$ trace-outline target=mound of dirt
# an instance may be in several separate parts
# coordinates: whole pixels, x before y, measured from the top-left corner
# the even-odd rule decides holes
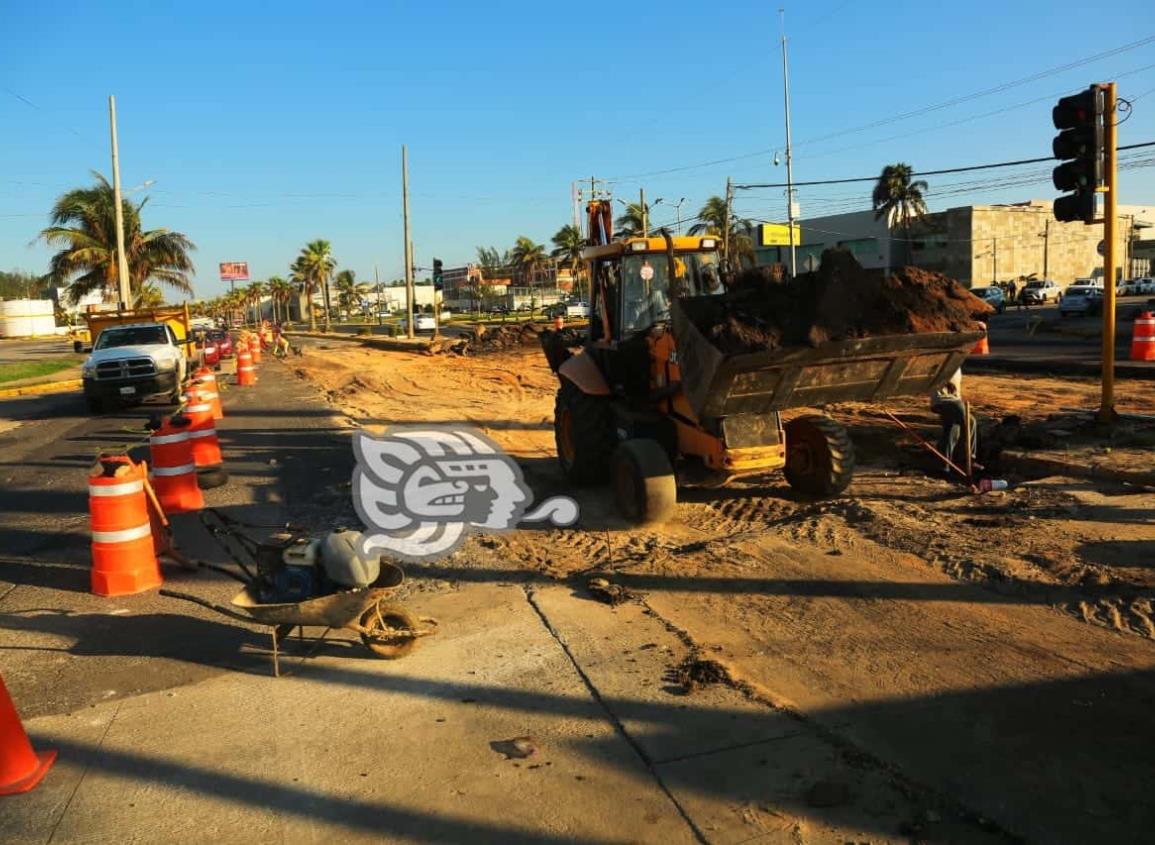
[[[774,281],[774,275],[755,270],[740,275],[727,293],[718,297],[699,297],[682,301],[688,317],[723,353],[736,354],[807,345],[817,347],[829,341],[903,334],[963,331],[973,329],[994,310],[956,281],[944,275],[914,267],[902,267],[888,276],[881,271],[864,269],[847,250],[832,249],[824,251],[818,272],[802,274],[784,283]]]
[[[429,352],[433,354],[446,353],[465,355],[481,355],[504,351],[522,346],[535,346],[539,344],[538,337],[544,328],[540,325],[532,322],[527,322],[520,324],[513,324],[492,326],[479,325],[474,329],[454,338],[444,338],[439,342],[430,344]],[[571,328],[563,329],[563,336],[569,345],[580,345],[582,337],[581,333]]]

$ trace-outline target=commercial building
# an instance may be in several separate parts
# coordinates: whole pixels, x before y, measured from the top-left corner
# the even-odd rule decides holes
[[[830,216],[801,221],[801,246],[795,248],[799,273],[816,268],[823,249],[841,247],[850,250],[865,267],[886,270],[908,264],[942,272],[972,287],[1025,277],[1050,278],[1064,286],[1079,278],[1103,276],[1103,259],[1099,252],[1102,226],[1055,222],[1050,201],[1033,200],[1015,204],[962,206],[926,215],[909,231],[891,229],[870,210]],[[1145,230],[1155,225],[1155,205],[1122,205],[1118,207],[1119,261],[1116,267],[1116,278],[1139,276],[1150,270],[1152,260],[1135,248]],[[789,262],[787,247],[774,247],[758,250],[758,263]]]

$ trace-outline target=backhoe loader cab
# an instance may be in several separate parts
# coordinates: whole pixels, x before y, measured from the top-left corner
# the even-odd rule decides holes
[[[584,347],[574,355],[556,331],[542,333],[543,349],[560,382],[555,408],[555,433],[559,462],[570,481],[582,484],[611,480],[620,513],[632,522],[663,521],[673,515],[678,477],[685,483],[697,477],[714,482],[735,476],[765,473],[784,468],[790,485],[811,495],[835,495],[847,487],[853,471],[853,450],[844,430],[827,417],[808,414],[792,421],[784,430],[778,410],[698,414],[686,396],[673,329],[679,298],[720,295],[725,291],[717,237],[673,237],[663,233],[662,237],[634,238],[587,248],[582,255],[591,287],[591,317]]]

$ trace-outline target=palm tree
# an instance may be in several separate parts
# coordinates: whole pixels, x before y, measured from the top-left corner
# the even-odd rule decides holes
[[[58,198],[50,214],[51,225],[38,234],[48,245],[60,249],[51,259],[47,279],[55,286],[67,286],[67,296],[74,303],[84,296],[95,291],[102,291],[107,301],[116,301],[118,297],[119,273],[116,246],[115,202],[113,188],[102,175],[94,171],[95,185],[70,191]],[[188,295],[192,290],[190,275],[195,270],[189,254],[196,247],[185,235],[165,229],[142,230],[141,211],[147,202],[147,197],[138,204],[122,199],[124,238],[129,276],[129,287],[134,300],[148,281],[157,281]]]
[[[644,211],[640,203],[629,203],[624,213],[617,219],[618,229],[613,237],[620,238],[639,237],[643,235],[644,225],[644,218],[648,219],[650,206],[648,203]]]
[[[725,230],[727,217],[726,202],[722,197],[714,195],[708,198],[698,214],[698,223],[692,226],[688,230],[690,234],[712,234],[720,237]]]
[[[562,259],[569,267],[578,288],[577,292],[580,299],[580,277],[582,268],[581,253],[587,244],[585,238],[578,227],[568,223],[560,229],[551,239],[556,248],[550,253],[552,257]]]
[[[513,261],[508,250],[501,254],[496,247],[489,247],[477,246],[477,253],[478,263],[486,280],[493,280],[501,277]]]
[[[354,304],[359,304],[360,298],[358,294],[354,271],[347,269],[338,273],[335,280],[338,308],[344,312],[347,321]]]
[[[280,276],[274,276],[269,278],[266,284],[268,291],[272,298],[273,306],[274,322],[287,322],[287,305],[294,289],[292,285]]]
[[[739,268],[744,261],[754,266],[756,259],[755,253],[756,227],[752,221],[729,214],[729,249]],[[690,235],[707,234],[722,237],[726,229],[727,211],[726,202],[721,196],[710,196],[697,214],[699,222],[689,228]]]
[[[324,292],[325,306],[325,332],[329,331],[331,327],[330,311],[328,305],[328,284],[336,263],[332,256],[330,243],[326,240],[316,240],[307,244],[302,250],[292,268],[294,273],[298,274],[304,283],[309,297],[310,331],[316,331],[315,304],[312,299],[318,287]]]
[[[267,293],[266,287],[261,281],[254,281],[244,288],[244,292],[248,306],[252,308],[254,326],[259,326],[261,319],[261,305],[263,300]]]
[[[160,289],[154,284],[148,283],[141,288],[136,297],[135,307],[140,308],[156,308],[164,304],[164,296]]]
[[[543,264],[545,264],[547,259],[544,245],[537,244],[524,235],[519,236],[510,254],[512,264],[521,271],[523,282],[527,276],[530,284],[534,282]]]
[[[913,168],[905,162],[884,167],[872,192],[872,205],[877,220],[885,217],[888,229],[901,228],[906,234],[907,263],[911,263],[912,249],[910,235],[913,224],[927,215],[927,208],[923,193],[929,189],[926,180],[912,181]]]

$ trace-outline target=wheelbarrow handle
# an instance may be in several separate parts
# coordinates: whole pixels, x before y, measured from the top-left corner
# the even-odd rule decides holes
[[[251,624],[261,624],[248,615],[236,612],[230,608],[205,600],[193,595],[161,588],[160,595],[179,599],[197,604],[220,613],[228,617]]]

